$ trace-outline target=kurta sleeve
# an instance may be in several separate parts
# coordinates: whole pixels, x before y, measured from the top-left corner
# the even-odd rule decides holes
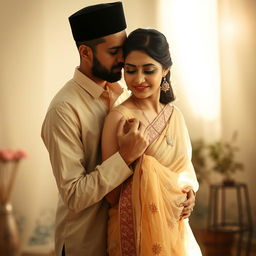
[[[84,168],[85,164],[85,157],[87,145],[83,145],[81,138],[81,125],[77,116],[72,109],[66,108],[51,108],[48,112],[44,121],[41,135],[45,145],[49,153],[51,164],[58,188],[60,194],[62,199],[69,209],[78,212],[98,202],[107,194],[129,177],[132,173],[118,152],[116,153],[89,172]]]
[[[188,130],[183,116],[181,112],[178,109],[178,126],[180,130],[180,141],[183,145],[184,154],[187,159],[185,167],[179,174],[178,182],[181,187],[191,187],[195,193],[196,192],[197,192],[199,188],[199,184],[196,175],[193,164],[192,163],[192,149],[191,142]]]

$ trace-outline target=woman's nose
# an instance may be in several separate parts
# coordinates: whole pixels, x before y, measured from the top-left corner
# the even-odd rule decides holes
[[[143,84],[141,83],[145,82],[145,76],[140,72],[138,72],[135,77],[134,80],[135,83],[138,84]]]

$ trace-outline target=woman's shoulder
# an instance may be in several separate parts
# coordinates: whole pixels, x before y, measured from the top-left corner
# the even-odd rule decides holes
[[[116,115],[121,115],[127,119],[134,118],[135,116],[134,110],[133,109],[130,103],[127,100],[125,101],[119,105],[113,108],[110,112],[110,114],[115,116]]]

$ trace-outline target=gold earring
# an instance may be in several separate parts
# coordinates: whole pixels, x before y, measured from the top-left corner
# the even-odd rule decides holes
[[[166,79],[166,77],[164,77],[160,87],[161,87],[161,90],[165,92],[165,93],[170,90],[170,86]]]

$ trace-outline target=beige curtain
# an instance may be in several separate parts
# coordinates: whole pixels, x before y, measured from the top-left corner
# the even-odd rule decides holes
[[[219,139],[230,140],[233,132],[238,131],[237,145],[240,150],[236,158],[245,164],[245,171],[234,175],[235,180],[247,183],[251,195],[256,194],[256,189],[253,183],[256,177],[255,172],[256,161],[255,157],[256,147],[255,139],[256,129],[256,117],[255,113],[256,103],[255,99],[256,91],[256,38],[255,34],[256,20],[256,0],[211,0],[207,1],[201,0],[160,0],[159,5],[159,27],[168,37],[174,62],[173,69],[173,81],[178,97],[177,103],[184,112],[192,140],[200,137],[208,141]],[[205,184],[201,184],[197,199],[197,205],[199,209],[196,223],[196,227],[205,226],[206,222],[208,193],[209,187]],[[251,200],[254,223],[256,222],[256,202]],[[217,175],[212,175],[212,182],[218,182],[221,178]]]
[[[256,222],[256,200],[253,199],[256,192],[255,182],[256,176],[255,170],[256,162],[255,153],[256,155],[256,141],[255,137],[256,131],[256,117],[255,113],[256,105],[255,97],[256,93],[256,18],[256,1],[252,0],[228,0],[224,1],[218,0],[220,41],[221,57],[221,71],[222,77],[221,81],[222,105],[222,124],[223,138],[230,138],[232,133],[237,129],[238,135],[238,139],[236,144],[240,150],[236,157],[245,165],[244,171],[236,174],[234,178],[238,181],[246,183],[248,187],[252,206],[252,213],[254,226]]]
[[[193,138],[202,137],[207,140],[210,136],[213,139],[219,138],[221,132],[220,117],[220,79],[219,56],[218,31],[218,18],[217,4],[216,0],[211,0],[207,1],[197,0],[188,1],[182,0],[161,0],[159,3],[159,27],[167,36],[170,46],[171,54],[173,59],[172,78],[173,85],[177,93],[177,104],[182,108],[189,126],[190,133]]]

